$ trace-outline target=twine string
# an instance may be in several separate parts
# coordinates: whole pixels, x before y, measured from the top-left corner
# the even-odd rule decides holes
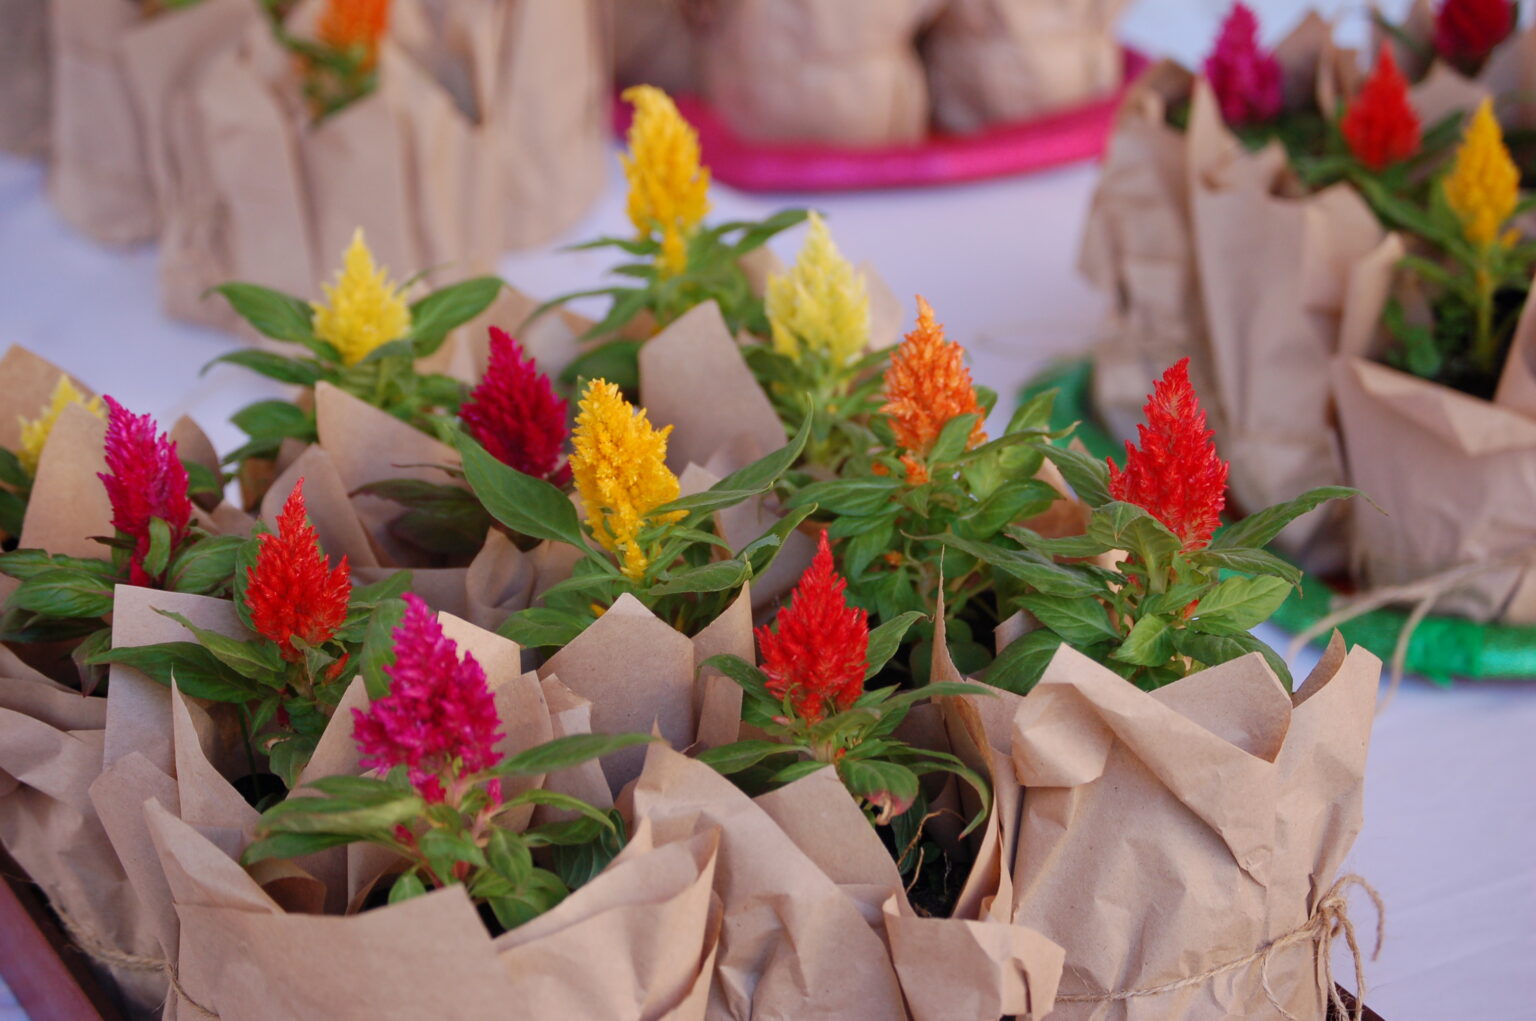
[[[1347,898],[1350,889],[1357,886],[1368,895],[1376,911],[1376,940],[1372,960],[1379,956],[1384,934],[1384,905],[1378,892],[1359,875],[1349,874],[1339,878],[1320,900],[1309,918],[1302,924],[1242,958],[1209,968],[1195,975],[1146,987],[1102,993],[1057,995],[1056,1003],[1093,1003],[1116,1002],[1162,995],[1203,985],[1222,975],[1259,965],[1261,985],[1268,1001],[1287,1021],[1300,1021],[1280,1001],[1270,983],[1269,967],[1276,954],[1297,944],[1314,943],[1318,945],[1323,980],[1329,992],[1329,998],[1339,1017],[1350,1017],[1355,1021],[1363,1021],[1366,986],[1362,952],[1353,922],[1349,916]],[[1342,935],[1351,952],[1356,980],[1354,1010],[1347,1008],[1333,979],[1330,949],[1334,940]]]
[[[102,964],[128,971],[149,973],[160,972],[166,976],[175,995],[192,1007],[200,1016],[216,1020],[220,1016],[191,996],[181,984],[176,967],[165,957],[132,953],[122,950],[60,908],[55,905],[55,911],[77,948],[88,956]]]

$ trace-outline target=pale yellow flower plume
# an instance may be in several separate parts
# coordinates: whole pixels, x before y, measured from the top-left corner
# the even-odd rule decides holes
[[[44,448],[60,414],[69,404],[79,404],[98,418],[105,418],[105,412],[100,397],[92,397],[88,402],[83,394],[66,375],[61,375],[54,388],[48,403],[40,411],[38,417],[30,420],[20,417],[21,431],[20,447],[17,456],[24,470],[30,475],[35,475]]]
[[[378,268],[359,228],[345,254],[343,269],[338,273],[335,285],[322,285],[329,305],[312,302],[314,335],[335,347],[346,365],[355,365],[378,347],[405,336],[411,328],[411,314],[402,289],[392,282],[384,268]]]
[[[626,212],[642,238],[658,234],[662,248],[658,263],[665,275],[676,275],[686,269],[688,241],[708,211],[709,169],[700,165],[700,150],[697,134],[664,91],[653,86],[643,85],[626,88],[621,97],[636,107],[628,135],[628,153],[620,156],[629,188]]]
[[[1466,239],[1476,245],[1485,246],[1499,239],[1502,228],[1513,213],[1518,203],[1519,172],[1504,143],[1501,129],[1493,114],[1491,100],[1484,98],[1467,126],[1452,169],[1443,182],[1444,192],[1447,203],[1460,221]],[[1512,235],[1505,240],[1506,245],[1514,240]]]
[[[572,439],[573,452],[569,459],[575,486],[585,508],[588,524],[598,543],[621,556],[623,574],[638,581],[649,564],[649,553],[638,540],[639,533],[651,520],[669,522],[683,516],[680,512],[660,517],[651,514],[655,508],[679,497],[679,480],[664,464],[671,425],[657,430],[648,422],[645,410],[637,410],[624,400],[617,386],[599,378],[590,382],[581,400]]]
[[[809,233],[789,273],[769,278],[765,304],[775,350],[798,361],[805,350],[825,352],[835,365],[844,365],[860,356],[869,342],[870,326],[869,302],[864,279],[838,251],[823,220],[813,211],[809,218]]]

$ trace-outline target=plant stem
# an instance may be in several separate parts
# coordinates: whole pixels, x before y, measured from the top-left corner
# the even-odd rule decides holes
[[[1496,371],[1497,352],[1492,324],[1493,314],[1493,296],[1492,276],[1487,267],[1487,249],[1480,253],[1480,262],[1475,271],[1477,286],[1476,327],[1472,356],[1474,364],[1480,372],[1491,374]]]

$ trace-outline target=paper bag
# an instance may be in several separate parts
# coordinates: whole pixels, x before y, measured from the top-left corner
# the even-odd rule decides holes
[[[50,98],[48,24],[49,17],[47,0],[0,0],[0,23],[8,27],[0,36],[0,94],[7,98],[0,106],[0,150],[23,156],[44,155],[48,144]]]

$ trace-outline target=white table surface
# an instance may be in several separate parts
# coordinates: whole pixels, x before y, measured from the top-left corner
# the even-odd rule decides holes
[[[1536,1018],[1536,683],[1462,683],[1447,691],[1410,678],[1377,722],[1369,766],[1365,828],[1346,866],[1375,883],[1387,902],[1387,941],[1381,959],[1368,967],[1368,1002],[1389,1021]],[[870,259],[905,302],[920,291],[973,357],[976,377],[1004,397],[1053,355],[1078,350],[1094,332],[1103,303],[1074,273],[1076,246],[1094,180],[1094,168],[1081,166],[1024,178],[933,190],[856,195],[751,197],[715,189],[716,216],[760,215],[789,204],[811,204],[824,211],[842,249],[855,261]],[[221,365],[199,381],[197,368],[233,343],[226,336],[168,321],[157,309],[153,247],[112,251],[70,233],[44,201],[41,167],[0,156],[0,347],[12,342],[29,346],[138,410],[150,410],[167,422],[184,411],[196,416],[222,450],[234,446],[239,433],[224,420],[233,409],[276,390],[245,371]],[[1124,36],[1142,48],[1194,60],[1203,53],[1227,4],[1218,0],[1139,0],[1126,16]],[[536,296],[591,285],[607,256],[544,250],[506,256],[502,275]],[[616,161],[611,189],[568,239],[626,230]],[[1270,38],[1277,37],[1302,4],[1254,1]],[[0,1021],[18,1021],[23,1015],[0,984]],[[775,246],[789,258],[799,241],[796,235]],[[1355,913],[1364,930],[1374,926],[1363,903]],[[1300,676],[1312,659],[1305,653],[1295,666]],[[1351,974],[1345,957],[1336,954],[1340,974]]]

